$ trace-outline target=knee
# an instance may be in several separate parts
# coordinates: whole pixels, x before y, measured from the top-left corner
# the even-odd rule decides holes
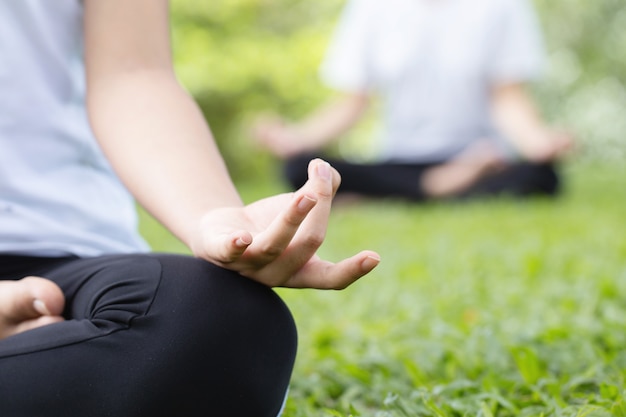
[[[551,164],[539,164],[529,165],[528,170],[529,183],[531,184],[529,194],[534,193],[542,195],[555,196],[561,191],[561,180],[555,166]]]
[[[546,173],[544,174],[545,180],[545,189],[547,194],[552,195],[556,195],[561,191],[562,187],[562,181],[556,167],[552,165],[546,166]]]
[[[200,259],[174,255],[158,255],[158,259],[162,270],[158,292],[150,311],[150,316],[161,316],[168,323],[177,323],[176,327],[182,331],[188,330],[196,337],[204,328],[210,340],[220,339],[225,340],[233,338],[241,340],[251,339],[253,335],[265,339],[295,341],[295,326],[290,312],[284,303],[273,290],[236,273],[216,266]]]
[[[476,194],[499,194],[503,193],[521,197],[525,197],[535,195],[542,196],[553,196],[558,194],[561,185],[559,177],[555,168],[552,163],[540,164],[521,162],[510,166],[502,172],[487,178],[478,184],[476,188]]]
[[[293,320],[287,307],[271,288],[244,277],[237,273],[214,265],[206,261],[186,256],[172,255],[153,255],[159,262],[161,273],[158,294],[151,308],[154,315],[159,310],[164,310],[173,319],[189,321],[206,320],[213,321],[218,313],[222,320],[232,319],[234,324],[238,324],[269,321],[279,323],[283,326],[291,327]]]
[[[293,318],[282,300],[269,288],[241,276],[198,259],[174,256],[159,256],[163,271],[159,290],[145,322],[154,322],[152,346],[158,346],[161,367],[152,370],[155,380],[167,381],[166,386],[176,391],[185,404],[177,402],[178,411],[187,404],[194,404],[186,415],[197,415],[196,410],[203,409],[214,413],[216,408],[226,410],[224,415],[242,415],[275,416],[279,409],[290,379],[297,349],[297,335]]]

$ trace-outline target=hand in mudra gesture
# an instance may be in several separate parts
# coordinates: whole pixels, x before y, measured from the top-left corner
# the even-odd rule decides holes
[[[265,198],[243,207],[213,209],[203,217],[198,233],[191,246],[194,255],[231,270],[272,287],[278,286],[298,288],[343,289],[373,269],[380,261],[378,254],[371,251],[363,251],[336,264],[317,257],[316,253],[324,240],[333,198],[340,184],[340,175],[325,161],[317,159],[309,163],[308,171],[309,179],[303,187],[294,193],[287,193]]]

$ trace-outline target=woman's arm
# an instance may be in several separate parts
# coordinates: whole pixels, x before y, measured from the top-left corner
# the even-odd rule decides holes
[[[332,197],[339,183],[338,174],[323,161],[314,161],[311,166],[309,182],[295,194],[275,196],[245,207],[233,185],[207,125],[194,101],[180,86],[173,71],[169,37],[168,4],[167,0],[86,0],[85,5],[85,49],[88,87],[88,111],[96,137],[118,175],[141,204],[193,250],[196,255],[270,285],[341,288],[346,286],[373,268],[378,262],[378,254],[366,251],[336,264],[319,260],[314,254],[324,238]]]
[[[177,82],[172,66],[169,38],[168,2],[161,0],[116,0],[98,1],[86,1],[85,31],[87,36],[85,50],[88,81],[88,109],[93,129],[105,153],[122,179],[139,201],[186,243],[197,228],[199,216],[214,207],[242,205],[213,140],[211,133],[194,101]]]

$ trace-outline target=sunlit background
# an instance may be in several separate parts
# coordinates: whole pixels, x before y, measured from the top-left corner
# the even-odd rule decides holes
[[[318,81],[317,71],[327,43],[344,2],[337,0],[216,0],[212,1],[174,0],[172,4],[174,28],[173,32],[177,70],[182,82],[199,102],[227,159],[233,176],[239,181],[262,172],[274,175],[270,157],[250,147],[247,130],[249,121],[261,112],[273,112],[295,118],[301,117],[321,103],[332,93]],[[579,157],[623,161],[625,155],[626,109],[626,3],[622,0],[536,0],[535,4],[541,19],[548,56],[548,67],[543,79],[533,87],[545,115],[553,124],[567,128],[575,133],[581,146]],[[362,133],[376,126],[374,121],[356,130],[345,142],[343,152],[349,155],[366,158],[370,135]]]
[[[578,152],[565,164],[566,190],[559,199],[518,201],[504,199],[463,204],[434,204],[414,205],[383,201],[338,208],[331,215],[327,240],[319,251],[322,257],[336,261],[366,247],[379,251],[383,260],[373,273],[343,292],[277,290],[292,310],[300,331],[299,349],[285,417],[336,416],[398,417],[417,416],[626,416],[626,236],[624,232],[626,112],[626,2],[622,0],[537,0],[549,61],[544,78],[532,89],[549,123],[572,130],[578,141]],[[251,144],[248,124],[262,112],[274,112],[297,120],[334,94],[320,84],[316,71],[344,1],[336,0],[172,0],[176,66],[181,81],[200,103],[246,202],[284,189],[276,159]],[[371,131],[378,126],[372,116],[334,150],[347,157],[365,159],[372,155]],[[189,251],[143,213],[141,230],[156,250],[183,252]]]

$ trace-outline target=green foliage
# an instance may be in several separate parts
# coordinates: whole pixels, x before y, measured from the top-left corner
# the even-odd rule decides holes
[[[541,16],[549,55],[549,66],[545,78],[538,87],[539,98],[549,118],[576,131],[588,154],[594,158],[623,160],[626,156],[623,137],[626,130],[626,120],[623,116],[623,110],[626,106],[626,56],[623,52],[626,48],[626,3],[621,0],[602,0],[592,3],[581,0],[537,0],[536,3]]]
[[[505,199],[486,202],[416,206],[390,201],[372,202],[362,205],[337,208],[330,226],[328,241],[322,252],[333,260],[350,254],[366,246],[380,251],[383,262],[373,274],[344,292],[331,293],[281,290],[299,324],[301,345],[287,416],[323,416],[322,409],[333,409],[347,416],[357,410],[362,416],[603,416],[624,414],[626,354],[626,237],[621,226],[626,197],[622,183],[624,168],[575,165],[570,171],[570,192],[556,201],[537,200],[518,202]]]
[[[344,1],[276,0],[218,0],[212,1],[172,0],[174,48],[178,74],[182,82],[197,99],[213,130],[235,178],[243,179],[261,175],[271,177],[274,160],[251,145],[248,130],[249,121],[262,112],[272,112],[295,118],[304,116],[332,94],[319,83],[317,69]],[[626,106],[626,18],[626,4],[621,0],[536,0],[536,5],[540,15],[547,45],[548,65],[544,79],[536,86],[536,93],[546,115],[553,122],[576,132],[583,146],[584,153],[594,159],[623,159],[626,122],[623,111]],[[345,149],[351,153],[356,149],[349,142]]]
[[[514,201],[503,199],[482,202],[414,205],[388,200],[336,207],[331,219],[327,240],[319,252],[325,259],[338,260],[367,247],[379,251],[383,262],[373,273],[342,292],[278,289],[292,311],[299,327],[299,351],[285,417],[340,416],[387,417],[422,416],[626,416],[626,236],[622,222],[626,198],[623,185],[626,170],[623,166],[577,162],[567,169],[568,186],[565,195],[555,200]],[[142,229],[157,250],[182,250],[182,246],[144,217]],[[261,180],[240,187],[247,202],[282,190]]]
[[[299,0],[285,0],[271,1],[251,0],[200,2],[189,0],[174,0],[172,4],[173,20],[173,40],[177,71],[182,82],[196,98],[212,128],[234,176],[238,178],[255,176],[262,172],[266,172],[271,159],[259,152],[250,152],[251,145],[247,131],[249,119],[265,111],[293,117],[305,115],[328,96],[328,91],[322,88],[317,79],[317,68],[341,5],[337,2],[314,2]]]
[[[300,330],[300,348],[285,417],[332,416],[398,417],[403,416],[626,416],[626,241],[622,219],[626,200],[623,169],[626,96],[626,4],[621,0],[537,0],[547,45],[549,69],[535,90],[547,118],[578,133],[584,157],[567,168],[568,192],[557,201],[534,200],[526,202],[503,200],[465,204],[435,204],[416,206],[388,200],[338,208],[332,217],[327,241],[320,255],[337,260],[365,247],[379,250],[384,260],[374,273],[342,292],[278,290],[292,309]],[[252,116],[267,110],[295,118],[308,113],[331,94],[317,82],[317,67],[343,1],[267,0],[196,1],[172,0],[176,64],[181,81],[199,101],[246,201],[283,190],[280,184],[268,180],[277,176],[273,158],[251,147],[246,129]],[[184,247],[144,215],[142,229],[157,250],[184,252]]]

